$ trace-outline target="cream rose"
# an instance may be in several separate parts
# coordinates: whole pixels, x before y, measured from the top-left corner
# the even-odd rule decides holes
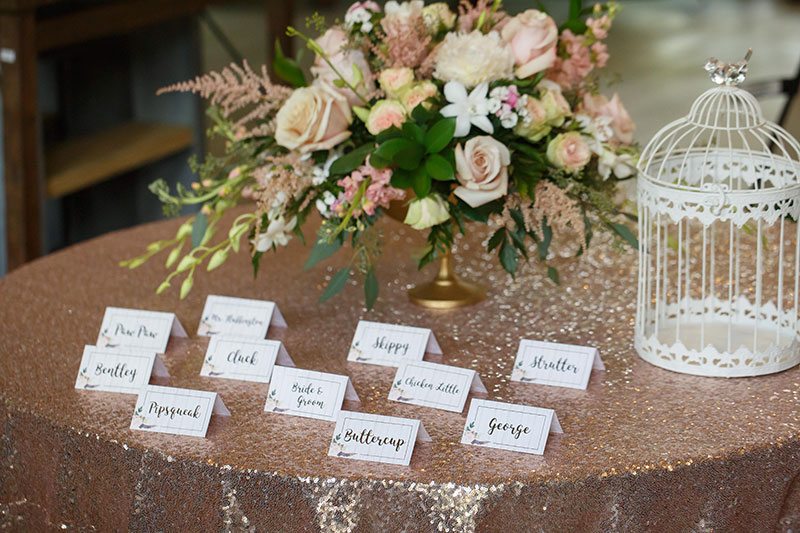
[[[399,67],[395,68],[388,68],[382,71],[379,76],[379,85],[388,98],[399,98],[401,94],[413,84],[414,80],[414,73],[412,69],[404,67]]]
[[[413,200],[409,205],[407,214],[404,223],[417,230],[423,230],[446,221],[450,218],[449,210],[446,201],[439,194],[431,194],[423,198]]]
[[[366,127],[371,134],[376,135],[382,131],[393,126],[400,128],[405,121],[407,115],[406,110],[402,104],[396,100],[380,100],[373,105],[366,120]]]
[[[510,19],[504,26],[501,33],[502,37],[510,46],[514,55],[516,67],[515,73],[517,77],[523,79],[550,68],[556,59],[556,49],[558,38],[558,30],[553,18],[537,10],[530,9]]]
[[[303,153],[329,149],[349,138],[351,133],[348,129],[353,119],[350,107],[346,99],[326,84],[319,84],[308,87],[297,88],[283,105],[276,115],[276,126],[275,139],[277,144],[291,150],[298,150]]]
[[[324,81],[333,86],[335,80],[340,79],[339,73],[363,96],[374,91],[375,87],[371,71],[364,53],[357,49],[348,49],[348,35],[337,26],[329,29],[320,37],[315,40],[316,44],[325,52],[330,62],[339,74],[321,57],[317,56],[310,72],[319,80]],[[334,88],[346,97],[352,106],[364,102],[348,87]]]
[[[557,135],[548,145],[546,154],[549,161],[555,166],[570,172],[576,173],[583,169],[591,159],[592,153],[589,146],[580,133],[574,131]]]
[[[438,94],[438,89],[434,83],[427,80],[414,85],[403,93],[401,100],[402,103],[408,112],[411,112],[416,107],[422,103],[426,108],[431,106],[428,104],[424,104],[426,100],[435,96]]]
[[[551,126],[548,121],[548,115],[544,105],[541,101],[529,95],[525,100],[524,110],[526,114],[522,121],[518,122],[514,130],[516,134],[526,138],[532,142],[536,142],[548,134],[551,130]]]
[[[564,97],[558,85],[550,80],[543,80],[539,83],[542,90],[540,95],[540,99],[547,115],[547,122],[553,126],[561,126],[564,122],[567,116],[571,115],[571,110],[569,104]]]
[[[508,172],[507,167],[510,163],[510,153],[507,147],[490,136],[477,136],[467,141],[462,149],[461,144],[457,145],[455,150],[456,176],[461,185],[455,189],[454,194],[472,207],[477,207],[503,196],[507,193],[508,185]]]

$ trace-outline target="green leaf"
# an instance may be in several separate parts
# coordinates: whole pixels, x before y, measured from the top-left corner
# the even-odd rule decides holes
[[[502,227],[495,232],[489,240],[487,246],[487,251],[490,252],[497,248],[500,244],[504,242],[506,229]]]
[[[412,110],[411,115],[412,120],[416,122],[421,124],[425,124],[435,116],[436,116],[436,112],[428,109],[421,103]]]
[[[542,220],[542,230],[543,238],[537,243],[539,257],[542,261],[546,260],[549,250],[550,243],[552,242],[552,238],[553,234],[552,229],[549,225],[546,220]]]
[[[302,87],[307,85],[304,74],[298,63],[294,60],[285,56],[282,50],[279,40],[277,38],[275,42],[274,52],[275,56],[273,62],[273,69],[277,77],[285,81],[294,87]]]
[[[393,161],[400,168],[406,170],[414,170],[420,167],[422,157],[424,154],[424,148],[422,145],[414,143],[409,143],[412,145],[395,154]]]
[[[199,212],[196,217],[192,229],[192,244],[193,248],[200,246],[207,229],[208,224],[208,220],[205,214]]]
[[[424,142],[425,133],[420,126],[413,122],[407,121],[402,124],[402,130],[405,137],[419,144],[423,144]]]
[[[410,172],[398,169],[393,172],[390,181],[391,185],[396,188],[401,189],[406,189],[411,187],[413,183],[413,176]]]
[[[516,231],[509,231],[508,233],[512,240],[513,245],[516,247],[525,258],[527,261],[528,257],[528,253],[526,245],[524,241],[525,234],[524,229]]]
[[[342,240],[337,239],[330,243],[324,240],[320,240],[316,242],[304,266],[304,270],[308,270],[312,268],[320,262],[328,258],[340,249],[342,245]]]
[[[376,278],[374,267],[370,267],[367,272],[364,284],[365,298],[366,306],[368,310],[372,309],[377,299],[379,292],[379,287],[377,277]]]
[[[638,249],[638,239],[628,227],[622,224],[616,223],[611,222],[609,225],[614,231],[634,248]]]
[[[551,266],[550,265],[547,269],[547,273],[548,277],[557,285],[560,285],[560,280],[558,272],[556,268]]]
[[[345,175],[349,174],[354,170],[363,164],[368,155],[374,150],[374,145],[367,143],[353,150],[334,161],[330,168],[330,175],[334,176],[339,175]]]
[[[459,206],[464,215],[471,220],[478,222],[485,223],[488,221],[489,216],[493,213],[498,213],[502,211],[503,203],[504,199],[499,199],[474,208],[470,206],[463,201],[459,202]]]
[[[426,159],[425,166],[426,172],[434,179],[440,181],[450,181],[455,179],[454,173],[454,169],[446,159],[440,155],[436,154],[432,154]]]
[[[514,278],[517,269],[518,263],[517,253],[515,247],[505,238],[500,249],[499,256],[502,267]]]
[[[404,152],[412,150],[416,143],[405,138],[396,138],[390,139],[382,143],[374,152],[378,157],[389,161],[395,161],[396,163],[395,157]]]
[[[325,290],[321,296],[319,301],[324,302],[339,293],[345,286],[350,274],[350,267],[345,267],[334,274]]]
[[[400,137],[402,136],[402,131],[395,126],[390,127],[382,131],[376,135],[375,139],[378,144],[381,144],[387,140]]]
[[[377,169],[382,169],[386,168],[390,166],[391,162],[377,155],[373,152],[369,157],[369,162],[371,166]]]
[[[260,267],[260,262],[265,252],[256,251],[253,255],[251,261],[253,268],[253,275],[254,279],[256,278]]]
[[[435,123],[426,133],[424,143],[428,153],[435,153],[440,151],[448,145],[452,139],[455,131],[456,123],[455,118],[445,118]]]
[[[424,198],[430,193],[431,187],[431,180],[430,178],[423,168],[419,168],[412,172],[413,179],[413,183],[412,185],[417,198]]]

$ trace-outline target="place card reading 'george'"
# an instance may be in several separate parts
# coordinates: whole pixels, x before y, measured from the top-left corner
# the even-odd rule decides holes
[[[151,376],[168,377],[167,369],[155,351],[142,350],[133,348],[100,348],[95,346],[85,345],[79,372],[75,385],[76,389],[123,393],[128,394],[139,394],[141,388],[148,384]]]
[[[485,393],[486,389],[479,376],[474,370],[427,362],[426,361],[403,363],[398,369],[388,396],[390,400],[451,411],[460,413],[463,409],[467,398],[470,392]]]
[[[210,336],[222,334],[241,337],[246,337],[264,339],[270,325],[283,328],[287,327],[285,320],[275,302],[213,295],[209,295],[206,300],[197,333],[198,336]]]
[[[223,416],[231,415],[220,396],[215,392],[149,385],[140,390],[129,429],[198,437],[205,437],[212,414]]]
[[[420,420],[346,411],[340,411],[328,453],[329,456],[402,465],[409,465],[415,442],[430,442],[431,439]]]
[[[170,336],[187,337],[186,332],[174,313],[159,312],[111,307],[107,306],[96,345],[101,348],[138,348],[153,351],[157,353],[165,353]]]
[[[556,386],[586,390],[592,369],[605,370],[597,348],[530,340],[521,340],[511,377],[512,381]]]
[[[549,433],[563,433],[554,410],[480,399],[472,399],[461,441],[464,444],[489,447],[518,452],[543,455]]]
[[[280,366],[276,366],[273,371],[271,382],[264,410],[268,412],[335,421],[341,408],[344,399],[357,402],[359,399],[348,376]]]
[[[226,335],[218,335],[210,339],[200,374],[202,376],[267,383],[269,382],[276,364],[288,366],[295,365],[280,341],[250,338],[231,337]]]
[[[349,361],[396,367],[405,362],[422,360],[426,353],[438,354],[442,353],[434,335],[430,329],[373,322],[361,320],[358,324],[348,356]]]

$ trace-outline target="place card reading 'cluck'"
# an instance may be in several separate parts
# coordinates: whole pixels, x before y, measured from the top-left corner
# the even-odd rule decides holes
[[[389,393],[390,400],[456,412],[462,412],[469,393],[486,393],[486,389],[479,376],[474,370],[427,362],[426,361],[403,363],[398,369]]]
[[[430,442],[431,438],[419,420],[347,411],[340,411],[328,453],[329,456],[393,464],[409,465],[415,442]]]
[[[76,389],[123,393],[128,394],[139,394],[141,388],[148,384],[151,376],[164,377],[169,376],[166,368],[156,352],[131,348],[103,348],[87,345],[84,349],[79,372],[75,385]]]
[[[348,356],[349,361],[396,367],[405,362],[422,360],[426,353],[438,354],[442,353],[434,335],[430,329],[372,322],[362,320],[358,324]]]
[[[511,377],[512,381],[540,384],[580,389],[586,389],[592,369],[605,370],[597,348],[529,340],[521,340]]]
[[[215,392],[149,385],[140,390],[129,429],[199,437],[205,437],[212,414],[223,416],[231,415],[220,396]]]
[[[344,399],[357,402],[359,399],[348,376],[280,366],[276,366],[273,371],[264,411],[268,412],[335,421],[341,408]]]
[[[209,295],[206,300],[197,333],[198,336],[210,336],[222,334],[234,336],[257,338],[261,339],[265,338],[270,325],[283,328],[288,327],[275,302],[213,295]]]
[[[249,338],[232,337],[225,335],[218,335],[210,339],[203,365],[199,374],[203,376],[268,383],[271,377],[276,364],[294,367],[294,363],[281,342],[272,340]]]
[[[480,399],[472,399],[461,441],[464,444],[490,447],[518,452],[543,455],[549,433],[563,433],[557,417],[552,409],[547,409]]]
[[[186,332],[174,313],[159,312],[111,307],[107,306],[96,345],[101,348],[139,348],[160,353],[165,353],[170,336],[187,337]]]

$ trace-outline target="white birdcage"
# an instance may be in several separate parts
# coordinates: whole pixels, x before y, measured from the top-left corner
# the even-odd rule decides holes
[[[800,145],[788,132],[763,117],[755,97],[736,86],[744,79],[750,52],[743,60],[728,65],[712,58],[705,66],[716,86],[703,94],[693,103],[689,115],[662,128],[645,148],[640,159],[638,185],[640,254],[635,346],[643,360],[673,371],[709,376],[739,377],[766,374],[784,370],[800,363],[798,336],[798,292],[800,280],[800,228],[796,222],[800,211]]]

